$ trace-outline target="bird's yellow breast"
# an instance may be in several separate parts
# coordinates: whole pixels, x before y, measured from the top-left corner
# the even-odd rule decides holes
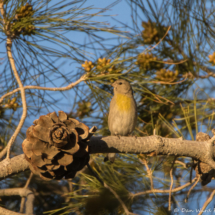
[[[116,104],[117,106],[120,111],[129,111],[131,107],[131,98],[123,94],[118,93],[114,96],[116,96]]]

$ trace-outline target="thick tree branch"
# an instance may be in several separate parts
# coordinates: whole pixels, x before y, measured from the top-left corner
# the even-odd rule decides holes
[[[102,153],[115,153],[148,154],[153,152],[159,155],[170,155],[190,157],[205,163],[209,165],[215,169],[213,162],[213,157],[215,157],[215,148],[212,144],[214,140],[214,137],[207,141],[196,141],[182,140],[178,138],[165,138],[155,135],[151,136],[145,137],[121,137],[119,138],[114,136],[100,137],[91,137],[89,144],[89,154]],[[4,160],[0,163],[0,179],[11,176],[11,175],[28,169],[28,163],[25,159],[23,154],[11,159],[11,163]]]
[[[197,141],[182,140],[178,138],[164,138],[160,136],[152,135],[154,136],[142,137],[120,137],[120,138],[112,136],[104,137],[92,137],[90,141],[90,153],[103,153],[112,152],[119,153],[148,154],[154,152],[158,155],[171,155],[180,156],[191,157],[197,160],[199,160],[209,165],[215,169],[214,160],[213,162],[213,157],[215,157],[215,148],[213,144],[214,140],[214,136],[212,139],[203,142]]]
[[[5,178],[26,170],[29,169],[29,164],[27,160],[25,159],[25,155],[23,154],[16,156],[11,159],[10,162],[6,159],[0,162],[0,180],[1,180]]]

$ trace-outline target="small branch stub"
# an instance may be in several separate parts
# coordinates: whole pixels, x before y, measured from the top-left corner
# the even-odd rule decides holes
[[[26,134],[26,138],[22,144],[23,151],[26,159],[30,164],[29,166],[32,172],[39,175],[42,179],[47,180],[55,179],[58,180],[62,179],[63,177],[68,178],[74,178],[77,171],[79,171],[88,163],[89,159],[88,145],[89,139],[95,131],[95,129],[89,131],[89,127],[82,123],[77,120],[72,118],[68,118],[67,114],[62,111],[59,111],[59,117],[55,112],[44,115],[39,117],[39,119],[35,120],[33,125],[28,128]]]

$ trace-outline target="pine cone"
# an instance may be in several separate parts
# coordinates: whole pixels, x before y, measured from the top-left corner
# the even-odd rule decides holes
[[[72,118],[68,118],[67,114],[62,111],[59,111],[59,118],[55,112],[44,115],[39,117],[39,119],[35,120],[33,125],[28,128],[26,134],[27,138],[23,141],[22,145],[23,151],[27,160],[30,164],[29,166],[32,172],[39,175],[42,179],[47,180],[55,179],[58,180],[62,179],[65,175],[65,178],[74,178],[77,171],[81,170],[89,161],[88,144],[89,139],[93,134],[96,128],[90,133],[88,128],[85,124],[81,123],[77,120]]]

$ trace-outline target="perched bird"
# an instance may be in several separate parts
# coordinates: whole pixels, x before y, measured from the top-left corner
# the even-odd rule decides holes
[[[125,80],[121,79],[120,79],[116,81],[111,85],[114,87],[114,95],[110,103],[109,113],[108,120],[108,126],[112,136],[127,136],[132,133],[135,127],[137,119],[137,110],[136,103],[133,96],[133,92],[130,83]],[[105,159],[105,161],[109,160],[114,163],[115,157],[115,153],[109,153]]]

